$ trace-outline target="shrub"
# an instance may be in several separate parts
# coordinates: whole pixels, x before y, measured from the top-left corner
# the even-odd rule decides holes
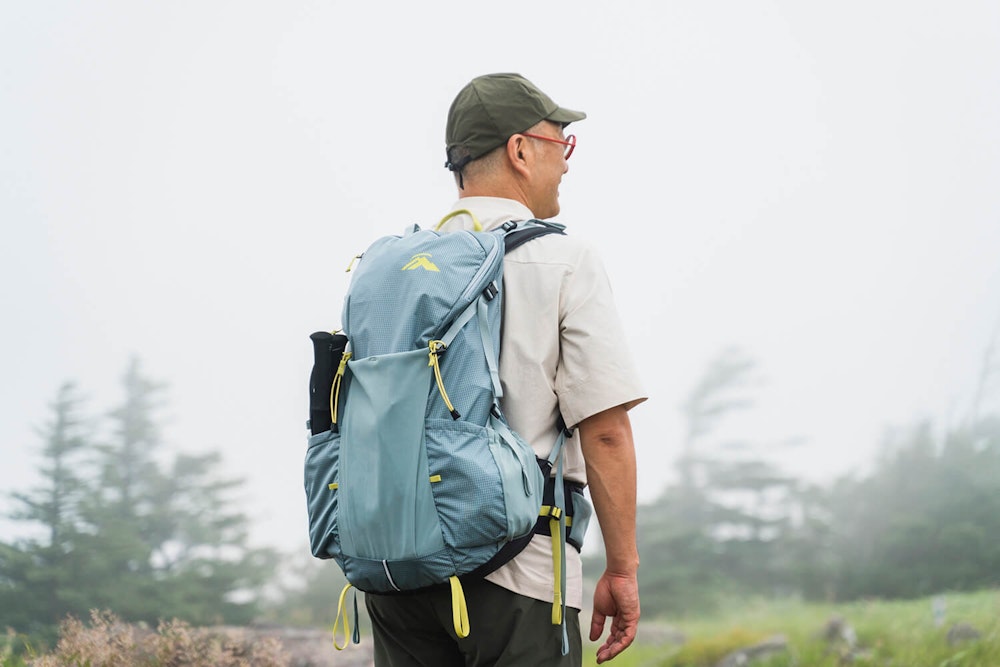
[[[239,631],[228,632],[215,630],[196,629],[181,621],[162,622],[154,632],[123,623],[111,612],[91,611],[91,622],[89,626],[72,617],[63,622],[59,640],[54,653],[36,658],[30,662],[32,667],[119,667],[125,665],[139,667],[288,667],[288,659],[283,655],[280,641],[269,638],[247,643]]]

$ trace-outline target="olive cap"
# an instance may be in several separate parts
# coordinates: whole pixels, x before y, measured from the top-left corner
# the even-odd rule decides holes
[[[498,73],[478,76],[461,89],[450,107],[446,129],[446,167],[453,171],[460,171],[467,163],[480,157],[504,143],[513,135],[526,130],[544,119],[564,125],[587,118],[585,113],[562,108],[527,79],[517,73]]]

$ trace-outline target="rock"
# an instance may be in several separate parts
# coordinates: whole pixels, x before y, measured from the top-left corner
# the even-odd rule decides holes
[[[854,649],[857,644],[857,636],[855,630],[842,616],[834,615],[827,622],[820,634],[822,638],[831,643],[838,642],[842,642],[849,649]]]
[[[981,633],[974,627],[970,624],[966,623],[957,623],[948,630],[947,637],[948,644],[952,646],[968,641],[973,641],[977,640],[981,637]]]
[[[750,664],[756,660],[770,657],[787,651],[788,647],[787,639],[782,635],[777,635],[754,645],[739,649],[729,654],[716,663],[715,667],[742,667]]]

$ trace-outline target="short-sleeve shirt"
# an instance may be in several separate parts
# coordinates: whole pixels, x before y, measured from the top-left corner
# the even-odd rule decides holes
[[[500,404],[511,427],[530,443],[538,457],[547,458],[556,439],[559,413],[569,427],[605,410],[624,404],[628,409],[646,399],[634,364],[627,349],[612,290],[602,261],[596,251],[567,228],[567,235],[544,235],[511,251],[505,257],[503,287],[504,293],[499,371],[504,394]],[[519,594],[545,601],[553,600],[554,580],[550,537],[536,535],[521,554],[486,578],[490,581]],[[534,217],[529,209],[518,201],[489,197],[468,197],[460,199],[451,210],[469,210],[486,231],[511,220],[526,220]],[[580,555],[571,546],[567,551],[567,606],[582,608],[582,566]],[[586,484],[586,472],[578,434],[566,441],[564,472],[565,478]],[[474,228],[470,215],[457,215],[444,225],[443,231]]]

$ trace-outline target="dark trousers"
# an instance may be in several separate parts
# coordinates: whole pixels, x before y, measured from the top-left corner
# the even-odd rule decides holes
[[[562,630],[551,622],[552,604],[515,594],[485,580],[463,584],[468,611],[470,632],[468,638],[458,639],[453,627],[451,594],[448,586],[415,595],[382,595],[366,594],[366,604],[373,627],[376,667],[579,667],[582,663],[582,647],[577,610],[566,607],[566,622],[570,649],[568,655],[561,656]]]

